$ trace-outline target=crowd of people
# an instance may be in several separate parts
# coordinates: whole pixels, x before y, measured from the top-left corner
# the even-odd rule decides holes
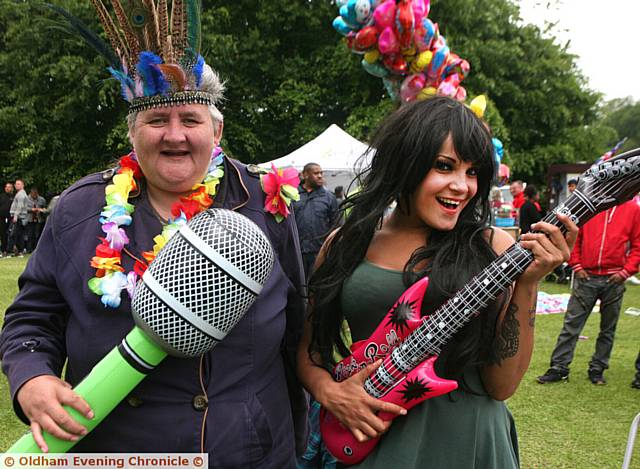
[[[23,180],[18,179],[13,182],[7,182],[4,186],[4,191],[0,196],[0,251],[2,257],[16,256],[21,257],[34,251],[44,227],[46,218],[55,206],[59,196],[52,197],[48,205],[46,200],[39,192],[37,186],[32,186],[27,194]]]

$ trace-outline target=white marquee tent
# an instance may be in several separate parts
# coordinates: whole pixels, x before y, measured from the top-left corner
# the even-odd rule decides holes
[[[368,146],[353,137],[333,123],[322,133],[293,152],[270,162],[261,163],[260,167],[271,168],[271,163],[280,168],[287,167],[293,167],[300,171],[303,169],[304,165],[311,162],[319,164],[323,170],[327,189],[332,191],[337,186],[342,185],[346,191],[355,176],[356,169],[365,163],[365,159],[359,161],[360,157],[366,152]]]

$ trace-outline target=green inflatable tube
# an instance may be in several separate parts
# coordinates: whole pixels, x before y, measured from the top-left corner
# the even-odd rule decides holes
[[[74,389],[77,394],[84,398],[94,412],[94,418],[89,420],[74,409],[64,406],[71,416],[80,423],[90,432],[145,378],[146,374],[162,361],[167,355],[143,330],[136,326],[132,329],[123,342],[108,353]],[[6,453],[42,453],[31,433],[27,433],[8,449]],[[78,442],[61,440],[47,433],[42,432],[50,453],[65,453]]]

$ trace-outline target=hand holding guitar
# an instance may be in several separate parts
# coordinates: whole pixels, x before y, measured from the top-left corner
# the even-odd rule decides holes
[[[350,430],[359,442],[364,442],[380,436],[388,430],[392,423],[390,419],[386,421],[377,416],[377,412],[385,412],[397,415],[404,415],[408,412],[400,406],[374,398],[364,390],[363,384],[368,376],[380,366],[383,360],[378,360],[351,377],[341,382],[336,382],[332,380],[323,386],[316,397],[323,407],[330,411],[340,422]]]
[[[562,222],[567,231],[564,235],[560,228],[549,223],[543,222],[538,222],[532,226],[532,231],[522,235],[520,242],[521,246],[532,252],[534,256],[534,260],[520,277],[518,281],[524,283],[528,282],[537,283],[556,267],[568,260],[578,235],[578,226],[566,215],[559,213],[557,216],[558,220]]]

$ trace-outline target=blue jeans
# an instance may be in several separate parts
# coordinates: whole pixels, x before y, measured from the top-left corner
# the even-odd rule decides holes
[[[608,368],[611,352],[625,288],[624,284],[619,284],[608,282],[609,276],[592,276],[588,279],[575,279],[573,288],[564,319],[564,324],[551,358],[551,367],[563,373],[568,373],[570,364],[573,358],[577,341],[582,330],[597,300],[600,299],[600,331],[596,341],[596,348],[589,364],[589,370],[600,372]]]

